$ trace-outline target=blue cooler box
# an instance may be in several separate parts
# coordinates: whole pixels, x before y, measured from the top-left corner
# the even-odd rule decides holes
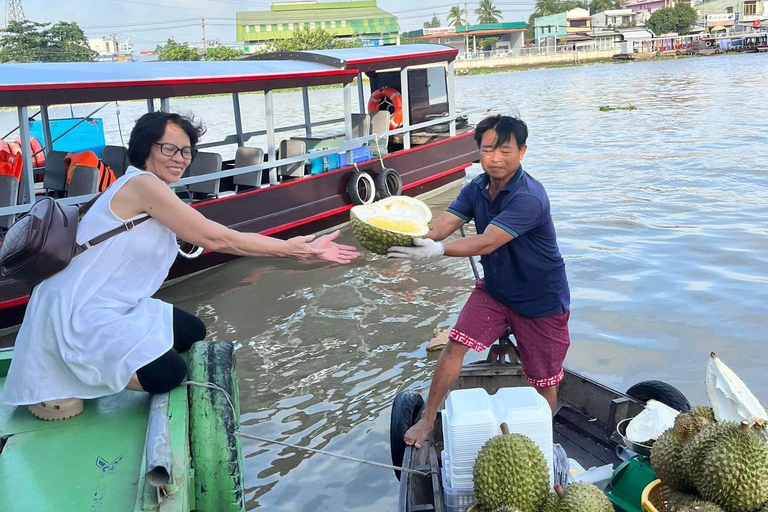
[[[344,153],[332,154],[320,157],[310,158],[310,174],[316,174],[333,170],[346,166],[347,153],[343,152]],[[371,160],[371,153],[369,147],[361,147],[353,150],[353,162],[358,163]]]
[[[371,156],[370,147],[365,146],[352,150],[353,158],[353,162],[358,163],[367,161],[371,160]],[[347,165],[346,158],[347,160],[347,153],[346,152],[342,153],[339,153],[339,166],[343,167]]]

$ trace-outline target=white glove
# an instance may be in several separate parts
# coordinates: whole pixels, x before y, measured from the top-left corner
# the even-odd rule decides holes
[[[414,260],[441,257],[444,253],[444,247],[443,243],[432,240],[428,238],[414,238],[414,247],[408,247],[394,246],[389,248],[387,256],[389,258]]]

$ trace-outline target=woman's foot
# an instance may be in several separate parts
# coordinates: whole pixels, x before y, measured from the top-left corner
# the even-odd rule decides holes
[[[70,418],[78,415],[83,412],[83,399],[69,398],[67,399],[51,400],[32,405],[28,407],[32,414],[39,418],[47,421],[60,420]]]

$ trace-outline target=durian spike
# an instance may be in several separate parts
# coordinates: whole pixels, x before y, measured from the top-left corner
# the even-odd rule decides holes
[[[507,435],[510,433],[509,430],[508,425],[504,422],[502,422],[500,426],[502,434]]]
[[[706,378],[706,388],[717,422],[730,421],[739,423],[743,420],[748,421],[750,425],[761,422],[768,422],[768,414],[756,398],[741,379],[712,352],[707,365]]]
[[[750,426],[749,422],[745,420],[743,421],[742,421],[739,427],[739,428],[741,432],[745,432],[749,430]]]
[[[562,486],[558,483],[554,485],[554,490],[558,497],[562,499],[564,497],[565,493],[565,492]]]

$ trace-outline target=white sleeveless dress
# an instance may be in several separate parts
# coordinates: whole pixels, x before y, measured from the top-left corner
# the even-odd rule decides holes
[[[172,306],[151,297],[162,285],[178,252],[175,234],[155,219],[150,219],[95,246],[74,258],[68,267],[38,285],[31,295],[23,323],[16,338],[12,362],[5,384],[4,402],[10,405],[26,405],[63,398],[93,398],[115,393],[124,389],[133,373],[169,350],[173,344]],[[79,224],[77,240],[81,244],[124,223],[110,208],[112,196],[130,179],[146,172],[130,166],[125,175],[118,179],[95,203]]]

